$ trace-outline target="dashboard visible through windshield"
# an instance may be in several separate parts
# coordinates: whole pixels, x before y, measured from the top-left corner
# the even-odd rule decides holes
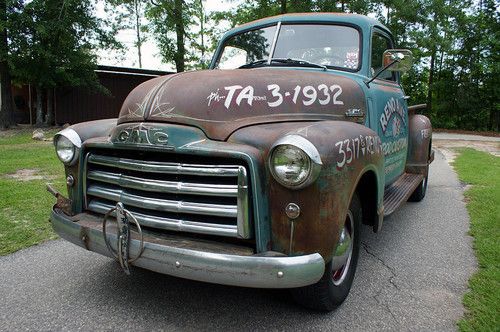
[[[318,24],[283,24],[267,27],[248,31],[232,36],[225,41],[222,50],[214,68],[222,69],[253,68],[267,66],[306,66],[317,65],[332,68],[348,70],[357,70],[359,66],[360,52],[360,38],[358,30],[352,27],[336,25]],[[277,58],[281,61],[270,61]],[[293,61],[282,61],[288,59]]]

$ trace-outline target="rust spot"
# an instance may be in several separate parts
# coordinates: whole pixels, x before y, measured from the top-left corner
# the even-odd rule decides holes
[[[84,246],[86,250],[90,250],[89,246],[89,242],[88,229],[87,227],[82,227],[81,230],[80,235],[80,239],[81,239]]]

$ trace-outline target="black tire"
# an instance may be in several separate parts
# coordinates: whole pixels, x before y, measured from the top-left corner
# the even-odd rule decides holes
[[[422,201],[426,194],[428,179],[428,175],[426,175],[426,176],[421,182],[418,187],[417,187],[409,198],[408,201],[413,202],[418,202]]]
[[[296,302],[304,306],[315,310],[324,311],[332,311],[342,304],[348,295],[352,285],[358,260],[360,244],[360,229],[362,217],[362,213],[361,204],[357,194],[354,194],[350,204],[349,210],[353,218],[352,224],[354,229],[350,233],[353,238],[352,245],[352,253],[350,259],[347,264],[347,268],[344,273],[345,266],[336,271],[332,271],[332,263],[330,262],[326,265],[323,277],[315,284],[300,288],[292,289],[292,294]],[[349,217],[346,215],[346,224]]]

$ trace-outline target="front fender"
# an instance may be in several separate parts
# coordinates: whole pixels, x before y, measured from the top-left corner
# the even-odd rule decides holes
[[[320,154],[323,166],[317,180],[309,186],[298,190],[291,190],[281,185],[271,176],[266,162],[264,163],[267,187],[263,192],[267,193],[271,226],[271,245],[273,250],[294,255],[318,252],[329,262],[339,236],[341,224],[343,225],[349,204],[357,185],[361,180],[364,174],[371,173],[376,180],[375,206],[381,210],[384,184],[383,165],[383,156],[380,145],[381,141],[377,134],[365,126],[350,122],[336,121],[323,121],[310,123],[287,123],[257,126],[242,129],[233,135],[230,140],[256,146],[261,151],[263,160],[267,161],[270,153],[269,149],[276,140],[287,135],[300,135],[314,144]],[[288,203],[296,203],[301,209],[300,216],[292,223],[285,213],[285,208]]]
[[[55,138],[59,135],[63,135],[70,139],[75,145],[81,144],[87,140],[91,138],[106,136],[108,136],[113,128],[117,125],[117,118],[107,119],[84,122],[75,124],[56,133]],[[77,137],[73,135],[76,133]]]
[[[118,119],[108,119],[85,122],[76,124],[62,130],[55,134],[54,141],[55,143],[58,136],[64,136],[67,138],[76,146],[78,158],[69,165],[65,165],[65,169],[66,177],[70,176],[74,179],[73,184],[79,184],[80,169],[79,169],[81,154],[81,147],[83,143],[89,139],[99,137],[104,137],[109,135],[111,131],[116,125]],[[72,211],[77,211],[79,204],[77,200],[79,196],[78,193],[78,185],[67,185],[68,196],[72,203]]]

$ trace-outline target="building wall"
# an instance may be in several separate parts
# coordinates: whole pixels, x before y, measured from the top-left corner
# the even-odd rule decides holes
[[[62,125],[67,123],[72,124],[93,120],[110,118],[114,118],[118,116],[122,104],[130,91],[140,84],[150,79],[170,73],[157,71],[126,68],[99,66],[96,73],[100,82],[110,93],[93,92],[81,87],[59,87],[54,90],[54,102],[55,118],[56,124]],[[12,87],[15,122],[22,124],[33,124],[36,117],[36,91],[33,86],[25,85]],[[45,110],[47,100],[45,94],[45,90],[43,103]]]
[[[61,124],[69,123],[70,124],[93,120],[117,117],[123,102],[130,91],[137,86],[142,83],[157,76],[158,75],[141,75],[128,73],[110,72],[97,72],[101,84],[109,90],[110,94],[108,95],[101,93],[91,92],[84,88],[77,87],[59,88],[56,90],[55,97],[56,123]]]

